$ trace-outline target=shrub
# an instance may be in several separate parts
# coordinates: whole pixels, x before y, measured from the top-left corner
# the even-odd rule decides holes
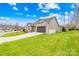
[[[24,32],[26,32],[24,28],[23,31]]]
[[[62,27],[62,31],[66,31],[66,28],[64,27]]]

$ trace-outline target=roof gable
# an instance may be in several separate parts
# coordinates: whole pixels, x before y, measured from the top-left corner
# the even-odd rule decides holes
[[[47,17],[39,19],[36,23],[46,22],[50,22],[50,21],[55,19],[56,22],[59,27],[59,24],[56,17],[54,16],[49,16],[51,17]]]
[[[33,23],[28,23],[27,25],[31,24],[29,25],[33,26],[37,25],[36,24],[44,22],[48,22],[48,23],[53,20],[55,19],[56,22],[59,27],[60,27],[56,17],[54,16],[47,16],[49,17],[45,17],[38,20],[37,22]]]

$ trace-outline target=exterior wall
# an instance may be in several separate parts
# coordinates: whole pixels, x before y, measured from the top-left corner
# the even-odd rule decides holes
[[[49,28],[52,29],[56,29],[56,31],[57,31],[59,27],[56,21],[56,19],[52,19],[49,24]]]
[[[28,24],[25,29],[27,30],[25,31],[31,32],[32,26],[31,28],[31,24]]]
[[[46,28],[46,32],[47,34],[50,33],[48,34],[55,33],[58,31],[60,31],[60,27],[59,27],[55,18],[51,18],[51,19],[46,20],[42,22],[37,23],[35,28],[35,32],[37,32],[37,27],[40,26],[45,26]]]
[[[35,30],[36,33],[37,31],[37,27],[41,26],[45,26],[46,28],[46,32],[44,32],[48,34],[49,32],[49,27],[48,22],[44,21],[45,22],[40,22],[36,25]]]
[[[32,30],[31,26],[28,26],[27,31],[30,32],[31,32],[31,28]]]
[[[75,29],[79,29],[79,24],[75,26]]]
[[[41,26],[45,26],[46,28],[46,32],[47,34],[50,33],[48,34],[52,33],[56,33],[57,31],[61,31],[61,30],[57,22],[56,18],[48,18],[50,19],[46,19],[41,21],[41,20],[37,22],[34,26],[35,26],[34,31],[35,32],[37,32],[37,27]],[[31,24],[30,27],[32,26]],[[29,26],[28,25],[28,27],[29,27]]]
[[[56,33],[56,30],[54,29],[49,29],[49,34]]]
[[[56,32],[60,31],[60,28],[58,24],[57,23],[56,19],[54,18],[52,18],[48,24],[49,30],[48,32],[51,34],[52,33],[56,33]]]
[[[37,32],[37,27],[41,26],[45,26],[46,28],[46,33],[48,33],[48,31],[49,31],[47,22],[41,22],[37,24],[36,23],[35,32]]]

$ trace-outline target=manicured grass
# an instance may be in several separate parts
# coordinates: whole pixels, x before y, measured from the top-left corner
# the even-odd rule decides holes
[[[21,40],[14,41],[1,44],[0,45],[0,55],[3,55],[6,56],[4,55],[11,56],[9,55],[14,56],[18,56],[16,55],[21,56],[19,55],[24,56],[40,56],[38,55],[43,56],[59,56],[57,55],[62,56],[79,56],[79,31],[67,31],[69,32],[64,32],[53,34],[47,34],[49,35],[45,34],[39,35],[34,37],[26,38],[25,38]]]
[[[15,36],[23,34],[27,33],[26,32],[22,32],[21,30],[21,32],[19,31],[17,32],[13,32],[2,35],[1,37],[8,37]]]

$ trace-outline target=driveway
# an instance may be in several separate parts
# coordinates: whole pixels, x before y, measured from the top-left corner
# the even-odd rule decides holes
[[[0,40],[0,44],[6,42],[17,40],[24,38],[26,38],[38,35],[42,34],[43,33],[32,32],[30,33],[28,33],[16,36],[10,37],[1,37]]]

